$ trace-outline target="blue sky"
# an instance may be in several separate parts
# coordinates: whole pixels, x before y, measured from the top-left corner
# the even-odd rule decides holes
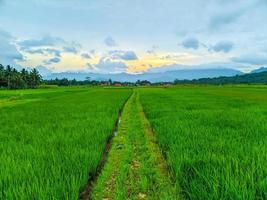
[[[45,72],[53,71],[57,72],[64,71],[82,71],[102,73],[111,73],[124,72],[135,73],[142,72],[156,68],[163,71],[173,65],[176,69],[218,67],[227,67],[246,71],[267,65],[267,0],[131,0],[72,0],[0,0],[0,62],[4,64],[10,64],[17,67],[37,67]]]

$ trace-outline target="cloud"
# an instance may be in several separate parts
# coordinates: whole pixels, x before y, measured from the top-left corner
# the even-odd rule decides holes
[[[79,43],[75,42],[70,42],[72,43],[68,44],[68,46],[63,47],[63,49],[65,52],[77,54],[80,50],[82,47]]]
[[[134,53],[136,52],[130,51],[115,50],[113,51],[109,51],[109,55],[114,59],[130,60],[137,60],[138,58],[136,54]]]
[[[82,53],[81,56],[83,59],[90,59],[93,58],[89,55],[91,54],[86,53]]]
[[[49,65],[54,63],[58,63],[62,60],[60,58],[56,57],[54,58],[52,58],[48,60],[46,60],[43,62],[45,65]]]
[[[24,51],[31,54],[35,54],[48,55],[54,55],[56,57],[61,57],[61,51],[57,49],[47,48],[43,49],[25,49]]]
[[[45,37],[38,39],[32,39],[24,40],[17,42],[18,45],[22,51],[33,54],[37,54],[35,53],[47,55],[48,54],[52,54],[55,56],[60,57],[62,52],[64,52],[76,54],[79,52],[82,47],[79,43],[72,41],[73,42],[68,42],[63,39],[58,37],[46,36]]]
[[[57,57],[61,57],[61,51],[56,49],[46,49],[44,50],[50,54],[52,54]]]
[[[221,13],[216,15],[212,17],[211,18],[210,25],[209,23],[209,28],[213,30],[216,29],[220,29],[222,27],[232,23],[235,21],[241,16],[242,12],[234,12],[230,13]]]
[[[173,71],[178,70],[186,70],[205,69],[205,70],[212,69],[237,69],[238,67],[239,66],[235,63],[231,62],[212,62],[210,63],[194,65],[190,65],[174,64],[164,65],[157,67],[153,67],[147,70],[146,72],[149,73],[161,73]]]
[[[112,47],[117,46],[117,44],[115,40],[111,37],[110,36],[108,37],[104,40],[104,43],[107,45],[105,46]]]
[[[12,25],[18,29],[12,29],[13,34],[29,37],[15,41],[15,46],[20,53],[29,57],[27,62],[17,62],[27,66],[44,64],[42,62],[51,58],[62,56],[60,70],[77,70],[83,68],[87,62],[95,63],[95,59],[104,55],[108,56],[109,50],[127,49],[135,52],[140,62],[126,62],[135,70],[143,69],[142,64],[160,65],[162,63],[181,63],[198,64],[206,62],[222,62],[231,57],[247,53],[246,45],[257,55],[267,44],[267,28],[265,24],[267,17],[266,8],[267,0],[213,0],[205,1],[201,0],[189,1],[183,0],[179,1],[175,0],[150,0],[142,2],[142,7],[137,2],[139,1],[119,2],[112,1],[112,5],[106,5],[101,1],[94,1],[90,3],[84,1],[60,4],[58,0],[54,1],[41,1],[31,0],[32,4],[19,1],[2,7],[6,17],[1,20],[7,20],[1,25],[7,28]],[[182,48],[189,48],[191,55],[203,58],[173,59],[167,56],[165,61],[160,58],[166,55],[176,53]],[[234,48],[224,48],[215,43],[222,40],[229,40],[234,42]],[[78,50],[72,47],[71,42],[66,39],[71,38],[84,45],[87,50]],[[131,60],[135,57],[131,56],[117,56],[117,61]],[[41,49],[58,49],[61,53],[48,53]],[[94,58],[90,61],[82,57],[81,53],[87,53]],[[38,54],[30,55],[23,50],[23,46]],[[44,17],[39,21],[31,17],[37,13]],[[153,43],[159,45],[161,50],[152,48]],[[110,8],[121,11],[110,14]],[[97,54],[91,53],[89,49],[97,49]],[[66,20],[58,19],[58,15],[65,16]],[[75,16],[77,12],[84,13],[81,17]],[[58,33],[60,37],[54,37],[53,33]],[[181,46],[177,50],[177,39]],[[92,11],[100,14],[92,16]],[[36,35],[37,38],[30,38],[30,35]],[[202,43],[209,44],[205,49]],[[90,26],[84,26],[85,20]],[[173,34],[176,29],[179,36]],[[153,10],[154,15],[146,10]],[[226,54],[213,52],[230,52]],[[43,38],[44,34],[52,34]],[[41,29],[35,27],[39,27],[42,20]],[[44,14],[50,12],[49,16]],[[78,53],[72,56],[71,53]],[[116,47],[118,44],[122,48]]]
[[[245,1],[241,0],[220,0],[216,7],[214,9],[215,14],[211,15],[210,18],[209,26],[208,28],[212,30],[221,30],[227,26],[234,25],[235,25],[235,30],[239,26],[240,26],[239,22],[241,22],[241,27],[243,23],[244,24],[247,24],[247,26],[250,30],[254,19],[260,16],[262,11],[264,11],[265,13],[266,7],[266,0],[249,0]],[[251,20],[246,16],[250,16]]]
[[[188,38],[182,42],[182,46],[188,49],[198,49],[200,45],[199,41],[195,38]]]
[[[45,54],[45,51],[42,49],[32,49],[34,50],[30,49],[24,49],[24,53],[25,52],[32,54]]]
[[[95,55],[96,54],[96,50],[94,49],[93,49],[88,52],[92,55]]]
[[[31,39],[25,40],[18,42],[18,45],[23,48],[21,49],[26,49],[34,47],[52,46],[55,46],[61,44],[65,44],[66,42],[62,39],[58,37],[46,36],[45,37],[38,39]]]
[[[64,52],[77,54],[78,52],[78,50],[74,47],[68,46],[70,47],[63,47]]]
[[[38,66],[36,68],[42,76],[46,76],[51,74],[53,72],[46,67],[41,65]]]
[[[157,55],[156,50],[160,47],[157,45],[153,45],[152,48],[146,51],[147,53],[155,56]]]
[[[63,48],[64,52],[77,54],[78,52],[77,48],[69,46],[70,47],[65,47]]]
[[[233,23],[237,21],[244,15],[249,11],[253,10],[252,9],[257,7],[261,0],[243,1],[235,0],[237,1],[227,1],[225,0],[220,2],[221,3],[217,5],[217,8],[214,15],[211,15],[210,19],[209,28],[212,30],[218,30]],[[218,7],[224,7],[224,9],[218,9]]]
[[[16,46],[11,43],[10,43],[6,41],[0,41],[1,45],[0,46],[0,55],[3,60],[10,60],[11,62],[16,61],[14,60],[20,61],[24,60],[24,58],[22,54],[17,50]]]
[[[101,73],[117,73],[126,72],[127,70],[127,65],[125,63],[118,61],[113,61],[112,59],[103,57],[103,58],[100,59],[98,64],[94,65],[94,66],[100,74]]]
[[[152,49],[145,51],[149,54],[156,55],[156,54],[155,50]]]
[[[11,40],[15,38],[11,35],[11,34],[6,31],[0,29],[0,39],[3,40]]]
[[[229,41],[221,41],[217,43],[214,46],[210,47],[210,50],[212,50],[216,52],[222,52],[226,53],[230,52],[233,48],[234,46],[233,42]]]
[[[238,57],[232,57],[231,59],[233,62],[245,64],[254,65],[267,65],[267,54],[260,54],[256,55],[245,55]]]
[[[86,63],[87,70],[91,72],[93,72],[97,71],[97,68],[95,67],[96,66],[89,63]]]
[[[24,56],[19,52],[15,44],[15,40],[13,36],[11,36],[8,32],[1,30],[0,31],[0,60],[1,64],[7,65],[11,65],[14,67],[20,68],[20,66],[15,62],[25,60]]]

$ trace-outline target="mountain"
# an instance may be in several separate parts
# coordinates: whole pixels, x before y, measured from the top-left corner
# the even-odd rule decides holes
[[[108,74],[86,73],[79,72],[75,73],[68,72],[56,73],[52,73],[43,77],[43,78],[47,80],[59,78],[58,79],[66,78],[69,79],[84,80],[88,77],[90,77],[90,80],[104,81],[110,79],[114,81],[127,82],[135,82],[138,80],[147,80],[151,82],[170,82],[176,79],[181,80],[188,80],[204,78],[211,78],[223,76],[227,77],[232,76],[244,74],[242,72],[237,70],[225,68],[213,68],[209,69],[197,69],[177,70],[161,72],[147,72],[139,74],[120,73],[114,74]]]
[[[250,73],[255,73],[266,72],[267,71],[267,67],[261,67],[257,69],[251,71]]]
[[[175,83],[178,84],[184,84],[188,83],[199,84],[267,84],[267,71],[263,71],[265,72],[251,73],[240,75],[238,75],[230,77],[224,77],[210,78],[206,78],[191,80],[176,80]]]

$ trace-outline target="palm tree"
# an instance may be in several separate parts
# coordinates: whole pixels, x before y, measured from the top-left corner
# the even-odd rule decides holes
[[[41,76],[36,68],[33,68],[31,72],[30,71],[31,86],[33,88],[35,88],[40,84],[41,80]]]
[[[5,71],[5,76],[7,80],[7,85],[8,89],[10,89],[11,83],[12,69],[8,64]]]

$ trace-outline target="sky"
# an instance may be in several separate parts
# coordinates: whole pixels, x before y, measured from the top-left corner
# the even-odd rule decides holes
[[[9,64],[19,69],[23,67],[36,67],[43,73],[74,71],[81,72],[108,73],[140,73],[153,70],[162,71],[170,68],[177,69],[212,68],[216,67],[225,68],[232,68],[246,72],[262,66],[267,66],[267,0],[135,0],[22,0],[0,0],[0,63],[5,65]]]

